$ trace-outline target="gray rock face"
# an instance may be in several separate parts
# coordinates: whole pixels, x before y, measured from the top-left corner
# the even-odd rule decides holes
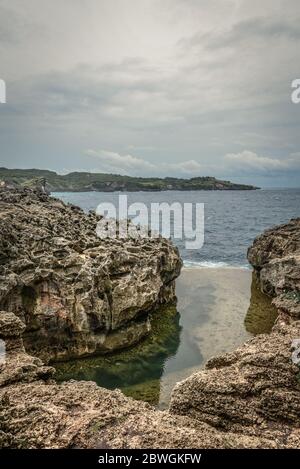
[[[277,447],[290,446],[300,448],[300,393],[299,368],[292,361],[292,343],[300,334],[300,322],[298,321],[290,325],[279,323],[270,335],[260,335],[249,341],[234,352],[211,359],[207,364],[206,370],[193,375],[177,385],[173,391],[170,407],[170,411],[175,414],[188,416],[194,419],[210,424],[223,431],[228,431],[242,435],[254,436],[274,441]]]
[[[300,218],[289,221],[290,223],[268,230],[260,236],[256,238],[252,246],[248,251],[248,259],[257,272],[261,288],[263,292],[274,298],[273,302],[277,308],[295,319],[300,318]]]
[[[40,359],[29,356],[24,350],[21,334],[24,327],[22,322],[10,312],[0,311],[0,339],[5,341],[7,348],[6,362],[0,366],[0,448],[166,448],[300,448],[300,369],[292,360],[295,342],[300,336],[300,321],[294,320],[293,309],[297,307],[297,297],[291,296],[286,311],[281,311],[277,321],[271,333],[256,336],[234,352],[211,359],[207,365],[206,370],[196,373],[176,386],[173,392],[169,411],[159,412],[148,404],[127,398],[120,391],[111,391],[100,388],[94,383],[71,381],[58,385],[51,379],[54,369],[44,366]],[[280,255],[285,256],[285,252],[273,251],[269,243],[267,253],[256,240],[255,244],[265,261],[260,268],[260,275],[264,268],[276,261],[280,263]],[[297,253],[286,253],[293,256],[296,268],[289,275],[294,280],[285,281],[285,285],[290,285],[292,295],[297,291]],[[271,268],[269,278],[266,271],[266,281],[274,283],[274,295],[281,290]],[[273,245],[276,251],[278,246],[275,233]],[[20,318],[26,312],[19,311]]]
[[[25,353],[21,337],[22,323],[15,315],[1,311],[0,337],[10,340],[5,364],[0,369],[0,448],[98,448],[102,449],[121,448],[239,448],[257,447],[274,448],[279,445],[270,438],[266,438],[232,432],[223,432],[204,422],[186,416],[157,411],[148,404],[125,397],[120,391],[111,391],[98,387],[95,383],[71,381],[58,385],[51,379],[55,369],[43,365],[40,359],[32,357]],[[12,333],[14,324],[16,332]]]
[[[17,316],[12,313],[4,311],[0,311],[0,338],[5,344],[5,354],[0,364],[0,388],[22,382],[32,382],[41,379],[45,379],[53,375],[55,371],[52,367],[45,367],[40,359],[35,357],[30,356],[26,353],[23,345],[22,334],[25,329],[25,325]]]
[[[300,248],[300,239],[299,235],[300,227],[300,218],[290,220],[290,222],[273,228],[266,231],[255,239],[252,246],[248,250],[248,259],[255,269],[260,269],[272,260],[278,260],[283,258],[288,255],[299,254]]]
[[[86,214],[77,207],[68,205],[41,192],[27,189],[0,190],[0,308],[15,313],[26,325],[24,336],[25,348],[46,360],[57,360],[99,353],[105,353],[137,343],[150,329],[149,313],[160,304],[175,300],[174,280],[180,274],[181,262],[177,249],[166,239],[152,239],[122,240],[114,239],[101,240],[96,235],[97,216],[93,213]]]
[[[228,431],[240,435],[262,438],[273,442],[278,447],[300,447],[300,369],[292,360],[293,346],[300,337],[300,321],[294,320],[300,316],[299,304],[300,296],[300,218],[287,224],[268,231],[256,239],[248,252],[248,258],[256,270],[262,291],[274,297],[273,301],[279,310],[279,317],[270,335],[259,335],[246,343],[234,352],[211,359],[207,364],[206,370],[194,374],[176,386],[172,393],[170,412],[179,415],[183,415],[214,426],[222,431]]]

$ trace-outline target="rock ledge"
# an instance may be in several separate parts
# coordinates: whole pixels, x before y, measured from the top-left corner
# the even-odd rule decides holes
[[[150,332],[149,313],[162,304],[176,301],[174,280],[179,275],[182,263],[177,249],[166,238],[126,240],[111,239],[103,240],[96,236],[97,216],[93,213],[86,214],[79,208],[50,197],[43,192],[26,189],[0,189],[0,309],[14,313],[27,325],[23,337],[26,350],[46,360],[59,360],[101,353],[106,353],[132,345]]]

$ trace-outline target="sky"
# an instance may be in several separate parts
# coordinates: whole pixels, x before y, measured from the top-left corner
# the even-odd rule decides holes
[[[42,168],[64,173],[75,171],[103,172],[143,176],[161,176],[192,177],[209,175],[238,182],[250,183],[265,187],[300,187],[300,104],[293,104],[291,82],[300,77],[300,1],[296,0],[28,0],[0,0],[0,79],[5,80],[7,92],[6,104],[0,104],[0,166],[12,168]]]

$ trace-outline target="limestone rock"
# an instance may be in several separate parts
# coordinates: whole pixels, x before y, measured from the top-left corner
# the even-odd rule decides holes
[[[215,448],[276,447],[276,443],[270,440],[230,433],[220,432],[204,423],[197,422],[187,417],[172,415],[167,412],[157,411],[146,403],[139,402],[138,407],[135,400],[126,397],[119,391],[110,391],[97,387],[95,383],[70,381],[59,386],[54,384],[30,383],[8,388],[2,396],[0,403],[0,448],[98,448],[102,449],[123,448]]]
[[[170,409],[172,413],[188,416],[197,420],[208,423],[223,430],[245,435],[260,437],[274,440],[278,446],[285,445],[300,447],[300,392],[299,369],[292,361],[292,344],[293,340],[300,337],[300,321],[289,325],[278,323],[270,335],[262,334],[252,339],[234,352],[211,359],[207,364],[206,369],[189,377],[184,381],[177,384],[172,394]]]
[[[53,375],[55,370],[50,367],[45,367],[39,358],[30,356],[26,353],[23,345],[22,334],[25,329],[24,323],[16,316],[12,313],[4,311],[0,311],[0,339],[4,345],[2,359],[0,363],[0,387],[2,387],[14,383],[27,382],[31,382],[44,377],[46,379]]]
[[[259,269],[272,260],[277,259],[282,259],[283,257],[297,253],[299,254],[300,248],[300,239],[299,235],[300,229],[300,218],[292,219],[289,223],[267,230],[256,238],[252,246],[248,250],[248,259],[255,269]]]
[[[248,251],[248,259],[257,272],[262,291],[272,297],[275,297],[274,304],[279,310],[284,312],[296,319],[300,317],[300,218],[297,218],[284,225],[268,230],[260,236],[256,238],[252,246]]]
[[[56,360],[107,352],[137,343],[150,329],[148,313],[162,303],[175,301],[174,281],[181,271],[181,261],[177,249],[167,239],[132,239],[126,240],[112,239],[102,240],[96,236],[96,226],[99,219],[94,212],[85,213],[79,208],[50,197],[45,193],[24,188],[11,190],[0,190],[0,309],[13,312],[26,324],[24,339],[26,349],[46,360]]]
[[[212,425],[220,430],[236,434],[272,440],[277,447],[300,447],[300,368],[292,361],[293,344],[300,339],[300,321],[294,320],[300,317],[299,301],[300,297],[300,219],[296,219],[287,224],[267,231],[256,239],[248,252],[248,258],[254,267],[260,284],[261,290],[274,298],[273,303],[279,310],[279,315],[271,333],[257,336],[235,351],[209,360],[205,370],[194,374],[176,385],[171,397],[170,412],[180,415],[188,416],[198,421]]]
[[[263,237],[261,243],[256,241],[255,248],[249,255],[260,275],[264,268],[262,286],[271,284],[275,302],[280,301],[283,294],[289,293],[290,297],[285,301],[286,311],[281,310],[277,321],[271,333],[256,336],[234,352],[211,359],[204,370],[177,384],[173,392],[169,411],[157,411],[148,404],[125,397],[119,390],[111,391],[103,389],[90,382],[71,381],[58,385],[51,378],[54,369],[44,366],[41,361],[26,354],[22,341],[22,323],[9,312],[1,311],[0,336],[8,346],[6,360],[0,369],[0,448],[152,448],[300,448],[300,393],[299,368],[292,360],[295,342],[300,339],[300,321],[296,321],[292,311],[297,307],[298,257],[297,238],[298,223],[292,222],[292,227],[279,228],[280,235],[278,240],[272,229],[273,244]],[[33,271],[34,258],[25,258],[23,265],[24,270],[12,270],[7,277],[7,283],[17,288],[20,274],[29,270],[29,278]],[[116,281],[115,288],[120,288],[119,279],[123,279],[131,285],[126,272],[127,267],[122,262],[114,267],[118,272],[117,276],[108,275],[111,286]],[[171,268],[164,270],[160,265],[159,276],[172,283],[174,273]],[[19,318],[27,317],[15,297],[16,301],[9,302],[11,309],[16,305]],[[292,233],[295,243],[284,237],[284,233]],[[293,263],[286,263],[285,258],[294,258]],[[90,261],[97,276],[97,267]],[[41,266],[35,275],[41,276]],[[287,291],[282,290],[282,278]],[[132,272],[137,264],[131,263]],[[263,259],[262,264],[258,263],[257,258]],[[60,240],[57,246],[65,246]],[[130,300],[125,300],[130,309]],[[277,263],[277,268],[273,269],[273,263]],[[22,305],[28,306],[27,299]],[[121,314],[120,323],[125,319]]]
[[[92,382],[69,381],[60,385],[51,380],[53,369],[44,366],[39,359],[28,356],[24,351],[18,327],[19,321],[15,318],[16,332],[12,335],[17,345],[12,347],[13,353],[9,353],[5,364],[0,374],[0,448],[97,448],[101,449],[122,448],[220,448],[277,447],[276,442],[266,438],[220,431],[205,423],[190,418],[156,410],[147,403],[139,402],[125,396],[118,390],[112,391],[101,388]],[[0,324],[0,335],[4,336],[1,330],[6,327],[3,320]],[[12,322],[11,312],[2,314]]]

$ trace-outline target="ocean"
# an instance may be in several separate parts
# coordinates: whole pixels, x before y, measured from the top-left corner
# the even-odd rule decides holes
[[[247,260],[247,250],[256,236],[268,228],[288,221],[300,215],[300,189],[251,191],[149,192],[128,193],[128,203],[143,202],[148,206],[154,202],[205,203],[205,242],[200,250],[186,250],[184,240],[174,240],[184,261],[184,267],[176,283],[177,307],[157,312],[152,319],[152,334],[134,348],[107,356],[87,358],[56,365],[58,381],[73,379],[94,381],[100,386],[112,389],[119,388],[128,396],[146,401],[162,409],[168,406],[172,390],[177,382],[202,369],[209,358],[235,349],[255,334],[270,332],[278,314],[270,299],[261,293]],[[104,201],[118,205],[118,193],[91,193],[57,193],[53,195],[79,206],[86,210],[95,210],[98,204]]]
[[[150,208],[150,203],[157,203],[166,202],[170,204],[174,202],[187,203],[203,203],[205,216],[204,233],[204,244],[201,249],[191,250],[186,249],[184,239],[180,240],[174,239],[174,243],[178,246],[185,266],[190,267],[236,267],[245,268],[249,267],[246,256],[248,247],[252,244],[254,238],[265,230],[279,224],[287,222],[292,218],[300,217],[300,189],[268,189],[253,191],[186,191],[142,192],[122,193],[128,195],[128,205],[137,202],[142,202]],[[118,200],[119,192],[107,193],[94,192],[76,193],[64,192],[66,193],[52,193],[56,197],[79,206],[86,211],[95,209],[102,202],[110,202],[118,206]]]

